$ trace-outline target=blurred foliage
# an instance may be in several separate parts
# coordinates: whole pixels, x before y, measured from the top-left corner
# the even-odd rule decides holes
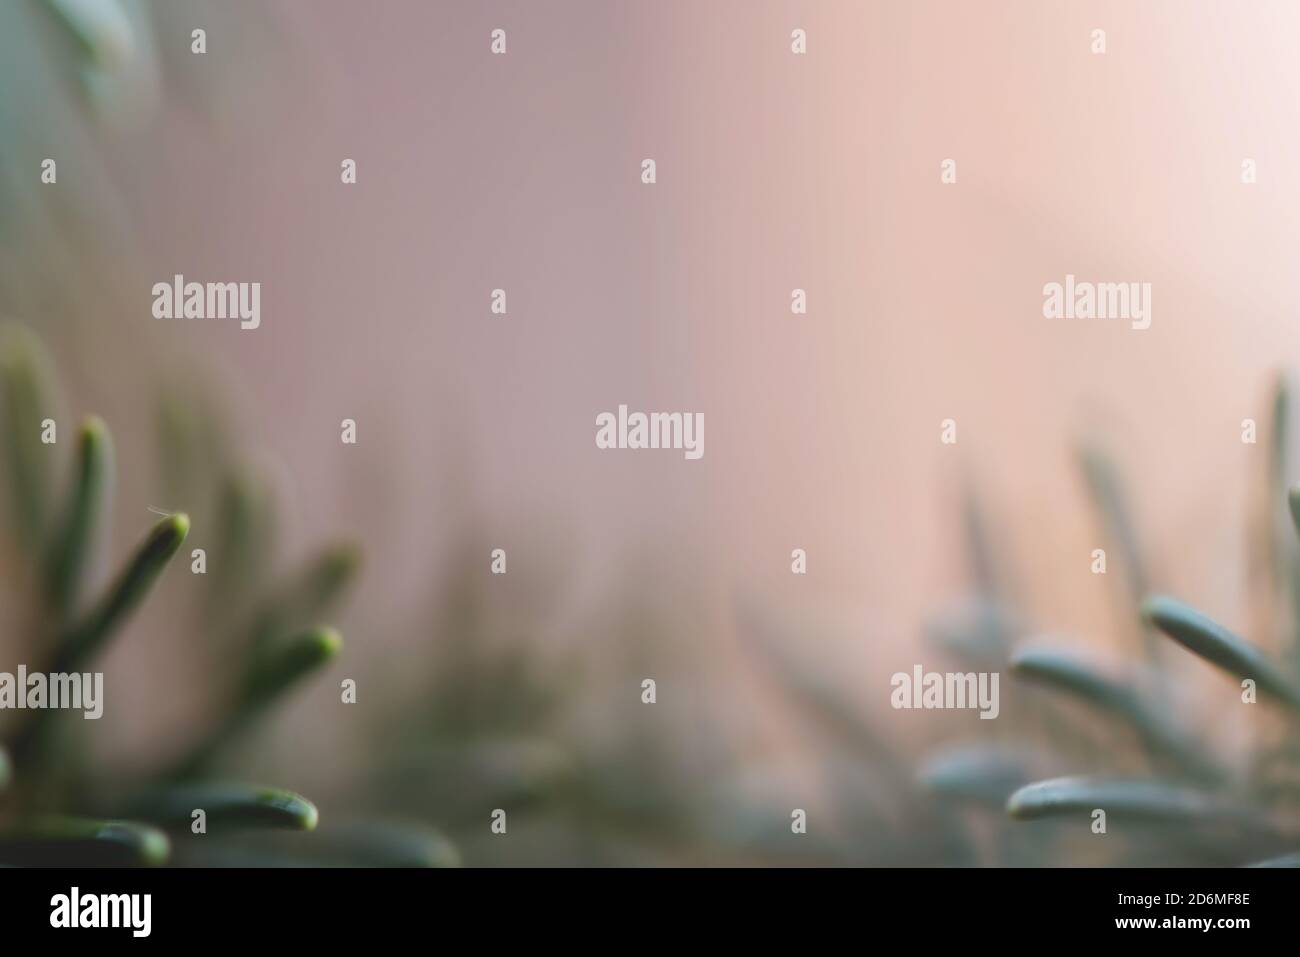
[[[1020,611],[1005,557],[973,490],[968,489],[962,506],[973,595],[934,618],[926,636],[956,670],[1008,673],[1012,682],[1002,682],[1000,719],[978,724],[978,734],[916,760],[874,729],[872,720],[829,679],[790,654],[794,643],[775,636],[771,609],[752,612],[744,626],[806,726],[804,734],[857,770],[827,776],[837,823],[835,844],[785,844],[789,860],[879,865],[1118,866],[1300,866],[1300,496],[1292,459],[1291,394],[1283,377],[1273,398],[1257,521],[1248,529],[1252,609],[1270,654],[1175,598],[1150,593],[1153,574],[1118,470],[1098,444],[1085,444],[1078,453],[1083,486],[1096,509],[1099,530],[1114,568],[1136,663],[1124,670],[1101,664],[1087,647],[1037,637]],[[1169,653],[1178,646],[1233,678],[1209,699],[1213,725],[1227,708],[1242,708],[1241,723],[1255,726],[1247,752],[1219,753],[1196,723],[1207,717]],[[1106,810],[1105,834],[1093,832],[1095,809]],[[1248,686],[1259,696],[1249,704]]]
[[[0,864],[425,865],[520,863],[865,864],[869,865],[1300,864],[1300,556],[1291,392],[1283,380],[1275,391],[1260,511],[1250,531],[1251,628],[1259,647],[1175,599],[1149,594],[1157,580],[1117,468],[1097,443],[1079,448],[1079,470],[1117,574],[1134,660],[1124,669],[1102,666],[1086,649],[1033,639],[990,518],[969,490],[961,511],[974,594],[934,620],[926,638],[959,669],[1007,672],[999,721],[977,724],[981,734],[920,759],[876,728],[855,699],[795,653],[797,626],[756,603],[739,609],[739,629],[791,714],[790,731],[817,766],[828,824],[793,836],[787,808],[705,716],[639,706],[635,685],[648,670],[666,679],[664,659],[647,669],[637,654],[671,627],[631,604],[613,626],[609,672],[593,682],[573,655],[542,655],[528,632],[503,624],[483,579],[462,568],[444,579],[409,628],[419,639],[416,655],[376,687],[406,687],[366,710],[369,765],[343,776],[353,804],[384,816],[322,823],[312,803],[294,792],[229,780],[217,772],[245,749],[272,709],[339,653],[339,634],[322,625],[358,571],[358,549],[342,542],[280,578],[274,558],[278,527],[272,483],[240,459],[212,404],[191,390],[166,390],[155,415],[166,503],[186,508],[146,527],[103,593],[87,594],[105,535],[115,464],[108,424],[86,417],[63,475],[57,446],[40,442],[42,419],[64,420],[51,365],[36,337],[14,325],[0,339],[0,477],[7,497],[0,571],[15,600],[0,647],[0,670],[92,668],[166,573],[193,523],[205,531],[209,565],[177,630],[203,659],[210,725],[176,755],[144,769],[97,766],[80,723],[46,710],[0,716]],[[166,108],[214,128],[234,120],[234,93],[267,88],[264,71],[291,38],[265,3],[125,0],[13,0],[0,8],[0,311],[26,316],[97,316],[123,280],[117,237],[129,235],[146,198],[125,189],[117,146]],[[1259,689],[1248,753],[1216,754],[1189,703],[1178,648]],[[245,53],[234,76],[187,50],[194,25]],[[34,189],[44,157],[59,158],[60,189]],[[512,840],[499,841],[487,826],[492,808],[508,810]],[[211,841],[190,834],[190,810],[204,807]],[[1212,721],[1241,700],[1234,683],[1213,706]],[[1106,838],[1090,833],[1092,808],[1108,810]],[[612,687],[614,700],[591,710],[595,685]]]
[[[708,779],[691,776],[690,755],[705,752],[725,761],[725,745],[719,732],[672,727],[673,720],[688,721],[688,709],[649,708],[640,701],[640,681],[647,668],[635,653],[667,632],[666,624],[647,613],[621,612],[609,637],[580,657],[575,650],[543,652],[534,632],[544,620],[525,577],[512,572],[509,595],[523,596],[522,626],[513,622],[504,587],[484,570],[455,559],[418,620],[424,654],[402,662],[402,680],[391,673],[382,683],[406,688],[377,713],[373,727],[375,770],[361,785],[356,801],[398,816],[428,820],[450,835],[472,865],[646,865],[687,862],[709,852],[724,853],[704,827]],[[490,813],[499,808],[507,813],[508,839],[490,831]],[[672,662],[661,659],[654,673],[666,680]],[[461,556],[474,548],[467,543],[450,553]],[[610,700],[600,700],[599,688],[612,689]]]
[[[268,102],[267,88],[284,89],[292,80],[294,35],[280,22],[280,5],[248,0],[9,0],[0,4],[0,251],[0,314],[67,326],[104,313],[107,303],[135,301],[130,252],[140,241],[151,192],[132,176],[132,157],[143,131],[166,117],[178,128],[210,135],[214,142],[250,128]],[[211,42],[235,53],[235,59],[191,54],[191,30],[204,28]],[[57,188],[42,182],[43,164],[48,158],[57,164]]]
[[[201,691],[214,704],[209,729],[170,761],[143,770],[95,765],[86,749],[86,728],[57,709],[6,711],[0,756],[0,864],[159,864],[171,859],[197,864],[228,853],[242,835],[263,830],[314,830],[318,813],[310,800],[288,791],[220,779],[213,773],[283,699],[337,655],[342,643],[336,631],[315,624],[345,592],[359,565],[354,546],[326,548],[304,571],[269,587],[250,575],[196,575],[206,608],[221,609],[179,629],[198,638],[196,649],[220,649],[204,672],[211,685]],[[146,600],[188,535],[191,520],[187,514],[163,514],[100,595],[88,596],[89,569],[101,538],[114,469],[109,428],[95,416],[85,419],[76,439],[75,459],[60,495],[57,460],[65,444],[40,440],[57,401],[51,366],[37,337],[13,324],[0,333],[0,394],[3,398],[4,485],[8,494],[4,565],[15,598],[26,596],[24,641],[9,633],[0,647],[0,669],[15,674],[20,662],[31,672],[93,672],[108,645],[122,635],[137,606]],[[177,466],[183,476],[172,484],[181,502],[216,497],[216,507],[196,507],[215,544],[206,559],[215,565],[258,558],[255,568],[267,568],[269,557],[258,549],[271,519],[270,496],[246,470],[222,464],[209,474],[228,477],[206,483],[163,443],[163,465]],[[407,831],[411,846],[398,849],[400,828],[388,823],[369,847],[354,828],[343,836],[359,860],[452,863],[456,853],[437,835],[422,828]],[[338,836],[290,848],[296,862],[339,858]],[[275,863],[284,852],[254,844],[243,859]],[[207,833],[193,834],[191,813],[203,809]]]
[[[965,744],[929,757],[922,775],[933,795],[997,835],[994,847],[1005,848],[1017,833],[1018,864],[1297,866],[1300,846],[1300,603],[1300,489],[1285,490],[1294,479],[1289,388],[1283,377],[1275,390],[1259,496],[1258,518],[1247,531],[1253,626],[1278,653],[1272,655],[1175,598],[1148,594],[1153,577],[1117,470],[1097,444],[1084,446],[1079,458],[1109,557],[1121,568],[1118,576],[1141,663],[1124,670],[1103,666],[1084,648],[1037,640],[1011,645],[978,638],[986,630],[970,619],[961,647],[986,652],[962,657],[969,668],[1000,659],[1018,681],[1012,701],[1016,741]],[[1166,651],[1177,645],[1233,678],[1207,698],[1213,725],[1232,707],[1255,732],[1246,753],[1219,753],[1195,724],[1206,715]],[[1107,812],[1104,836],[1092,830],[1095,809]],[[985,590],[980,600],[998,606],[1005,597]],[[986,863],[1012,863],[1012,858],[995,852]]]

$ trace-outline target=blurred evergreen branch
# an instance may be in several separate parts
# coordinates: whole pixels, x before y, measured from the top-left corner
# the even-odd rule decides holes
[[[251,608],[244,626],[232,637],[225,622],[205,621],[201,627],[233,644],[235,665],[225,679],[214,670],[215,697],[227,704],[207,735],[191,745],[177,775],[129,772],[99,782],[86,778],[78,753],[60,733],[60,711],[30,708],[6,732],[7,749],[0,749],[0,791],[9,790],[0,806],[0,864],[160,864],[177,848],[203,843],[205,836],[190,828],[195,810],[201,810],[211,830],[245,836],[271,830],[314,830],[319,815],[313,802],[282,789],[205,778],[210,766],[266,713],[340,652],[343,641],[334,629],[314,624],[356,575],[359,554],[351,545],[324,549],[301,576],[261,595],[256,581],[237,582],[232,575],[212,575],[209,601],[238,606],[236,596],[246,597]],[[130,617],[156,587],[191,528],[189,515],[175,512],[156,522],[99,597],[82,609],[80,599],[108,508],[114,467],[110,432],[102,420],[89,416],[79,430],[69,487],[61,502],[51,496],[58,444],[41,442],[42,420],[58,418],[52,367],[37,338],[20,326],[0,330],[0,393],[8,458],[4,474],[13,533],[8,550],[38,586],[29,643],[13,651],[39,663],[31,671],[74,672],[92,665],[123,632]],[[255,508],[231,504],[232,498],[252,500],[233,469],[225,482],[201,482],[204,472],[179,463],[183,478],[171,485],[197,504],[206,485],[220,488],[215,539],[224,561],[255,557],[268,568],[267,555],[254,556],[272,519],[269,498],[261,495]],[[409,863],[455,863],[455,850],[427,853],[439,838],[423,835],[404,859]],[[394,831],[387,831],[372,850],[360,836],[349,846],[361,858],[396,858]],[[214,435],[220,430],[195,423],[200,435]],[[177,447],[164,445],[164,465],[179,464],[167,455]]]
[[[1149,594],[1153,577],[1137,544],[1139,538],[1115,468],[1095,445],[1079,454],[1086,485],[1097,506],[1104,538],[1115,543],[1125,571],[1124,588],[1146,638],[1149,669],[1117,678],[1059,647],[1028,643],[1010,654],[1009,667],[1025,689],[1039,688],[1039,695],[1014,702],[1023,733],[1038,742],[1033,751],[1024,745],[983,758],[965,746],[932,756],[921,776],[932,794],[972,807],[1002,807],[1017,827],[1028,827],[1030,863],[1063,863],[1059,838],[1066,833],[1088,834],[1092,814],[1103,809],[1121,838],[1104,844],[1072,843],[1073,853],[1114,863],[1293,866],[1300,860],[1300,745],[1296,713],[1300,710],[1300,555],[1294,536],[1300,528],[1300,485],[1289,490],[1290,396],[1287,379],[1280,376],[1272,401],[1272,430],[1262,473],[1265,505],[1250,568],[1286,595],[1259,624],[1268,634],[1289,635],[1287,656],[1277,658],[1176,598]],[[1281,738],[1275,745],[1258,745],[1243,767],[1224,761],[1178,720],[1170,693],[1177,687],[1169,663],[1148,643],[1162,635],[1242,683],[1230,700],[1254,701],[1246,692],[1253,685],[1262,700],[1276,702]],[[1044,769],[1074,765],[1089,773],[1043,778]],[[1114,735],[1118,728],[1130,732],[1129,740]],[[1253,710],[1261,722],[1270,716]]]

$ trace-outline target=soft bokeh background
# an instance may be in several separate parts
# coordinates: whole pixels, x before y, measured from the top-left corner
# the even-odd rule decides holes
[[[917,643],[924,620],[968,586],[959,543],[962,488],[977,488],[1031,619],[1108,651],[1118,647],[1121,615],[1107,580],[1088,572],[1098,534],[1070,452],[1080,435],[1102,434],[1124,469],[1159,585],[1244,628],[1247,586],[1241,534],[1263,446],[1241,444],[1241,419],[1264,420],[1274,371],[1295,359],[1298,129],[1300,12],[1291,4],[998,2],[325,3],[116,5],[134,25],[132,50],[88,78],[74,43],[45,3],[7,0],[0,11],[0,309],[41,331],[59,360],[75,414],[98,409],[115,425],[122,467],[114,553],[122,553],[151,504],[176,509],[156,481],[153,403],[163,382],[197,385],[215,395],[237,443],[281,477],[285,556],[329,537],[362,542],[366,572],[341,622],[351,642],[338,674],[362,677],[361,704],[419,688],[410,675],[430,652],[435,581],[469,575],[510,631],[588,664],[584,680],[606,690],[588,721],[640,722],[639,677],[662,674],[659,708],[694,715],[727,738],[733,755],[782,769],[761,787],[808,795],[807,745],[766,683],[737,627],[736,602],[756,598],[787,621],[790,652],[831,676],[900,746],[934,732],[938,715],[889,711],[889,675],[938,660]],[[116,747],[159,747],[190,710],[183,682],[160,687],[152,678],[185,662],[162,609],[150,609],[119,653],[122,678],[149,688],[103,722]],[[344,778],[368,746],[357,715],[337,706],[337,680],[313,689],[282,717],[266,753],[308,782]],[[704,412],[706,456],[597,452],[594,415],[619,406]],[[150,286],[179,272],[194,280],[262,282],[262,328],[152,319]],[[1153,326],[1043,319],[1041,287],[1064,277],[1153,284]],[[607,654],[631,610],[654,625],[637,636],[635,665]],[[509,575],[488,576],[491,548],[508,549]],[[509,316],[489,314],[492,288],[507,289]],[[58,159],[58,186],[38,182],[43,157]],[[808,550],[808,576],[789,574],[793,547]],[[359,444],[339,444],[342,418],[358,420]],[[494,27],[508,30],[508,55],[488,54]],[[789,313],[793,287],[808,290],[808,316]],[[940,421],[958,421],[957,446],[939,444]],[[208,53],[188,53],[192,28],[207,29]],[[640,184],[641,158],[657,160],[658,184]],[[357,160],[358,185],[339,183],[342,159]],[[808,55],[790,54],[793,28],[807,30]],[[1240,183],[1242,159],[1258,162],[1259,183]],[[958,183],[939,183],[944,158],[957,160]],[[1091,29],[1106,30],[1107,53],[1090,53]],[[658,743],[690,751],[679,730]]]

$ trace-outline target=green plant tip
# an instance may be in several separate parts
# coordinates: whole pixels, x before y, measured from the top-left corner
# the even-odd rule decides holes
[[[1145,619],[1185,648],[1238,678],[1252,680],[1260,691],[1300,711],[1300,689],[1285,672],[1258,648],[1201,613],[1172,597],[1159,595],[1146,598],[1141,608]]]
[[[1009,663],[1010,670],[1018,677],[1072,695],[1101,710],[1120,715],[1131,723],[1144,724],[1148,719],[1133,688],[1127,683],[1103,673],[1083,656],[1055,648],[1030,646],[1021,649],[1012,656]]]
[[[315,830],[319,822],[319,811],[315,805],[303,798],[297,798],[297,803],[290,807],[280,807],[290,813],[298,823],[302,830],[309,831]]]
[[[50,551],[46,570],[48,598],[53,609],[61,618],[75,606],[80,591],[81,581],[106,503],[113,470],[113,457],[109,433],[102,419],[92,416],[83,421],[79,437],[78,462],[73,486]]]
[[[118,843],[137,854],[139,863],[148,866],[159,866],[165,864],[170,856],[170,842],[164,833],[152,827],[123,822],[107,822],[94,834],[97,841]]]
[[[342,647],[342,639],[338,632],[329,627],[317,627],[281,644],[278,648],[259,653],[250,664],[230,711],[205,739],[192,749],[189,755],[175,765],[169,775],[174,779],[181,780],[192,778],[208,764],[215,754],[291,688],[337,655]]]
[[[283,694],[287,689],[336,656],[342,648],[342,637],[333,628],[317,627],[287,642],[277,650],[266,653],[249,673],[245,687],[241,711],[260,709]]]
[[[112,632],[143,598],[187,535],[190,525],[189,517],[182,512],[162,518],[152,529],[114,585],[87,618],[64,636],[59,654],[57,671],[76,670],[77,666],[99,650]]]
[[[62,817],[41,817],[18,823],[16,827],[0,834],[0,863],[24,866],[156,866],[165,864],[170,857],[171,845],[166,835],[156,828],[135,822]]]
[[[1062,777],[1029,784],[1012,793],[1005,807],[1009,816],[1020,821],[1075,814],[1087,815],[1097,808],[1122,818],[1156,821],[1187,821],[1225,818],[1232,815],[1232,810],[1208,793],[1154,779],[1121,779],[1078,777]]]
[[[189,830],[197,810],[203,810],[207,828],[212,830],[237,829],[275,829],[305,831],[315,830],[319,820],[318,810],[310,800],[292,791],[242,783],[205,783],[168,788],[148,794],[131,806],[131,814],[166,827]]]
[[[81,425],[80,436],[83,442],[94,442],[103,439],[107,433],[107,428],[105,423],[98,415],[87,415]]]
[[[281,789],[264,788],[257,792],[249,803],[250,808],[257,810],[256,814],[248,814],[246,824],[260,823],[272,826],[289,826],[298,830],[309,831],[316,829],[319,819],[319,813],[317,808],[310,800],[296,793]]]
[[[1219,778],[1222,772],[1167,716],[1159,707],[1147,703],[1139,692],[1137,684],[1131,679],[1110,676],[1093,666],[1086,657],[1054,648],[1030,646],[1022,649],[1011,658],[1010,669],[1018,677],[1072,697],[1086,705],[1134,728],[1149,751],[1172,759],[1193,776],[1207,780]]]
[[[319,628],[308,634],[305,640],[317,648],[322,660],[328,660],[336,656],[342,649],[343,644],[342,637],[337,631],[331,628]]]
[[[184,540],[190,530],[190,520],[188,515],[184,513],[177,513],[160,523],[160,534],[164,531],[169,531],[174,538],[176,548]]]
[[[136,566],[142,569],[146,568],[155,575],[167,561],[171,558],[187,536],[190,529],[190,519],[186,513],[175,513],[162,518],[152,529],[136,557]]]
[[[1121,715],[1131,721],[1138,721],[1143,717],[1141,707],[1132,688],[1121,681],[1106,675],[1081,656],[1049,647],[1026,647],[1015,653],[1009,663],[1010,669],[1017,677],[1067,693],[1103,710]]]

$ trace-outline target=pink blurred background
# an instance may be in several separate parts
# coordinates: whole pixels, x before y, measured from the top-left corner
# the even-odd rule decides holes
[[[286,478],[286,553],[339,534],[365,543],[367,574],[346,615],[358,668],[418,652],[430,583],[449,562],[487,570],[490,548],[508,549],[510,580],[540,581],[552,597],[531,638],[564,643],[618,592],[675,608],[673,642],[699,652],[697,679],[739,709],[747,699],[733,612],[736,595],[756,595],[800,620],[800,648],[901,735],[921,716],[888,712],[888,675],[930,658],[916,644],[923,620],[967,586],[958,540],[962,482],[978,486],[1037,622],[1108,647],[1118,627],[1113,588],[1088,568],[1099,535],[1070,454],[1079,435],[1102,433],[1123,466],[1159,583],[1231,624],[1247,621],[1241,530],[1265,445],[1241,444],[1241,419],[1265,420],[1273,373],[1296,358],[1294,250],[1300,236],[1298,11],[1293,4],[674,2],[653,3],[275,3],[265,25],[251,30],[232,12],[208,25],[208,54],[188,55],[188,31],[215,15],[202,5],[168,5],[154,56],[187,72],[183,87],[159,87],[155,107],[92,119],[59,100],[64,82],[51,68],[37,112],[51,134],[15,146],[25,176],[58,147],[61,182],[40,235],[6,233],[6,312],[36,314],[73,381],[78,411],[101,407],[115,420],[129,488],[133,448],[148,449],[144,395],[122,388],[149,364],[177,362],[221,383],[243,441],[278,462]],[[149,287],[179,271],[195,281],[262,281],[262,328],[151,319]],[[625,402],[634,409],[703,411],[706,456],[597,451],[594,417]],[[1042,286],[1065,277],[1152,283],[1153,326],[1043,319]],[[144,517],[144,500],[122,502],[118,530]],[[31,266],[58,245],[72,271]],[[507,289],[509,316],[489,314],[494,287]],[[359,422],[358,445],[339,444],[342,418]],[[508,55],[489,55],[489,32],[507,30]],[[808,576],[789,574],[794,547],[808,550]],[[790,315],[792,288],[808,290],[808,315]],[[958,421],[957,446],[939,444],[942,419]],[[358,184],[339,183],[342,159],[357,160]],[[793,28],[807,30],[808,55],[790,53]],[[657,160],[658,184],[639,182],[644,157]],[[958,183],[940,184],[943,159],[957,161]],[[1244,158],[1258,162],[1258,183],[1240,182]],[[1092,29],[1106,30],[1107,53],[1090,53]],[[316,716],[337,731],[322,687]]]

